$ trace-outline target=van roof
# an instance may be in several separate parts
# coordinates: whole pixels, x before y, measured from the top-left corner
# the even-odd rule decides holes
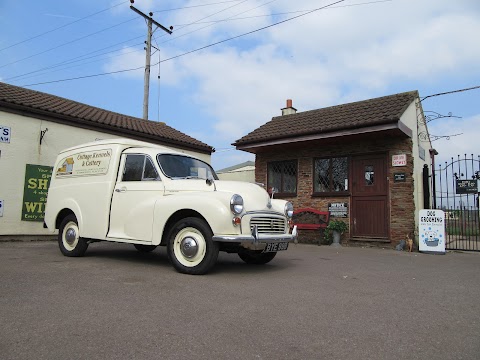
[[[91,142],[78,145],[68,148],[62,150],[61,153],[68,152],[75,150],[82,149],[89,147],[96,146],[106,146],[117,145],[122,146],[126,148],[131,148],[135,147],[140,148],[151,148],[160,150],[165,152],[172,153],[176,153],[181,154],[180,151],[173,150],[167,147],[146,142],[139,141],[126,138],[118,138],[116,139],[108,139]]]

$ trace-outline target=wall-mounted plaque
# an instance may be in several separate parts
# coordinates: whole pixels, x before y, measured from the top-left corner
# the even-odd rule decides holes
[[[405,182],[406,180],[406,174],[404,173],[394,173],[394,182]]]

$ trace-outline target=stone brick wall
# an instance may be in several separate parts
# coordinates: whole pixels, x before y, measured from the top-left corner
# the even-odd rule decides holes
[[[351,210],[350,195],[321,197],[313,196],[313,158],[363,155],[374,153],[383,153],[387,156],[388,192],[389,213],[386,214],[390,226],[389,245],[382,241],[381,246],[394,246],[408,233],[412,236],[415,226],[414,212],[415,213],[414,197],[412,143],[411,139],[380,137],[376,139],[364,140],[346,143],[340,139],[335,145],[316,145],[309,144],[296,150],[264,152],[256,155],[256,181],[267,184],[267,163],[271,161],[298,160],[297,185],[297,196],[284,198],[293,203],[295,208],[311,207],[321,211],[328,211],[328,203],[341,202],[348,203],[349,213]],[[299,242],[318,243],[321,235],[319,231],[303,230],[299,232]],[[392,167],[391,162],[392,156],[398,154],[407,154],[407,165],[402,167]],[[394,182],[394,173],[406,173],[406,182]],[[343,242],[351,241],[349,232],[343,235]],[[350,225],[350,217],[341,219]],[[351,171],[349,167],[349,175],[351,178]],[[353,183],[349,178],[349,184]]]

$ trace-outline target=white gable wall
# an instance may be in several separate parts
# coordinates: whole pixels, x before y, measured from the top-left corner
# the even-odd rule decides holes
[[[431,171],[431,166],[430,149],[432,149],[431,143],[429,140],[425,141],[420,138],[419,134],[423,133],[427,133],[427,127],[424,120],[422,108],[419,100],[417,97],[414,102],[412,102],[400,118],[400,121],[412,130],[412,155],[414,162],[413,178],[414,182],[415,221],[417,229],[418,225],[418,211],[424,208],[423,199],[423,170],[424,164],[428,166],[430,173]],[[424,160],[420,158],[420,146],[425,152]]]
[[[63,149],[84,143],[102,139],[120,138],[104,132],[80,128],[7,112],[0,111],[0,126],[11,128],[10,143],[0,142],[0,200],[3,200],[3,214],[0,218],[0,237],[31,235],[51,235],[47,230],[43,228],[43,221],[28,221],[22,220],[22,210],[25,181],[26,164],[53,166],[57,155]],[[174,148],[177,150],[191,155],[210,163],[211,155]],[[48,129],[40,146],[40,132]]]

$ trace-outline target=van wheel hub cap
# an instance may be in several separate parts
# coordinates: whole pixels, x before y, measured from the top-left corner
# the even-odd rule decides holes
[[[71,245],[75,242],[76,238],[76,233],[75,229],[71,228],[69,228],[66,232],[65,237],[66,242]]]
[[[196,241],[193,237],[185,237],[181,242],[180,247],[182,254],[187,258],[192,258],[197,254],[198,250],[198,245]]]

